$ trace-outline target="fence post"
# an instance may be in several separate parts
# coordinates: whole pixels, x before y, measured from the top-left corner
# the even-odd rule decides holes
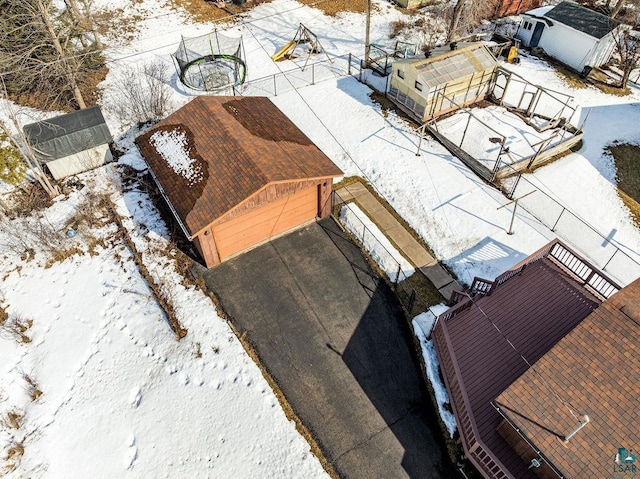
[[[396,287],[397,286],[400,280],[400,275],[402,271],[401,266],[402,265],[398,264],[398,268],[396,278],[394,283]]]
[[[348,55],[348,74],[350,77],[351,73],[351,67],[352,55],[350,52]]]
[[[276,85],[277,85],[276,79],[276,75],[274,73],[273,78],[274,94],[274,96],[277,96],[277,89]]]
[[[552,232],[555,232],[556,227],[561,217],[565,210],[564,206],[561,212],[558,217],[558,218],[551,229]]]
[[[314,85],[315,83],[315,63],[312,63],[311,81],[311,85]]]
[[[331,211],[334,216],[336,215],[336,210],[335,212],[336,204],[336,198],[335,200],[336,194],[337,194],[335,190],[332,189],[331,200]]]
[[[366,226],[363,222],[363,231],[361,241],[363,246],[365,245],[364,240],[366,232]]]
[[[602,271],[606,271],[606,269],[609,264],[613,259],[617,253],[619,251],[617,247],[616,248],[612,256],[611,257],[605,264],[602,268]]]
[[[410,314],[411,312],[416,298],[416,294],[415,290],[412,289],[409,299],[407,309],[408,310]]]

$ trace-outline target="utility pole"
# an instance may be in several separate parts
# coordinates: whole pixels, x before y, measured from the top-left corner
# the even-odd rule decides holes
[[[365,64],[365,68],[369,66],[370,58],[370,27],[371,5],[371,0],[367,0],[366,9],[366,22],[365,45],[365,56],[364,60]]]

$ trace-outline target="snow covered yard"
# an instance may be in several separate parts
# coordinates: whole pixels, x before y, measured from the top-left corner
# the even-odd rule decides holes
[[[0,305],[8,316],[0,330],[0,447],[14,453],[0,464],[3,474],[12,477],[327,477],[294,425],[285,416],[272,390],[226,323],[219,318],[209,297],[181,279],[168,246],[168,234],[148,196],[134,189],[121,195],[111,166],[82,176],[85,188],[57,201],[38,220],[51,227],[45,232],[60,233],[50,253],[36,249],[29,260],[19,250],[37,245],[39,230],[30,219],[3,220],[0,242],[3,246],[3,281],[0,287]],[[188,335],[178,342],[127,248],[103,208],[90,212],[102,226],[78,226],[75,238],[64,236],[66,220],[86,214],[87,199],[102,192],[109,193],[152,277],[165,288]],[[85,245],[93,238],[96,244],[90,251]],[[55,252],[62,253],[60,262],[55,260]]]
[[[503,107],[492,105],[484,108],[473,108],[469,110],[471,115],[465,112],[458,112],[442,120],[437,122],[437,129],[457,145],[461,145],[463,149],[490,170],[493,170],[498,159],[508,163],[514,163],[532,156],[542,147],[546,149],[555,146],[572,137],[572,134],[562,129],[548,129],[541,132],[524,122],[522,118]],[[505,137],[504,147],[508,150],[508,154],[501,154],[501,137]]]
[[[327,477],[306,443],[285,416],[267,382],[204,294],[183,283],[166,251],[168,233],[147,195],[135,189],[122,194],[109,179],[111,167],[81,176],[87,187],[53,203],[39,229],[37,218],[11,221],[0,230],[3,283],[0,287],[0,305],[8,316],[0,316],[0,445],[11,455],[0,466],[8,477]],[[505,196],[486,185],[440,145],[431,140],[423,141],[419,157],[415,127],[382,108],[370,97],[371,90],[353,78],[343,76],[271,98],[345,173],[366,177],[463,282],[470,283],[475,275],[492,279],[557,235],[523,210],[518,210],[513,236],[506,233],[512,213]],[[640,144],[640,92],[633,86],[630,97],[613,97],[591,87],[576,89],[567,85],[546,62],[522,55],[521,65],[511,67],[531,82],[573,95],[582,109],[570,122],[579,126],[586,119],[583,149],[525,177],[532,187],[551,196],[640,262],[640,234],[617,194],[615,166],[603,149],[614,140]],[[251,80],[295,67],[302,59],[275,64],[269,57],[289,40],[301,21],[318,35],[331,56],[363,52],[364,22],[361,15],[347,14],[332,18],[292,0],[277,0],[261,4],[232,24],[216,26],[230,35],[242,35]],[[125,70],[155,59],[169,65],[181,35],[194,36],[212,32],[214,24],[196,24],[182,10],[172,10],[154,0],[105,2],[100,4],[139,17],[137,38],[108,50],[110,74],[102,85],[105,114],[114,134],[126,133],[128,125],[120,124],[112,108],[120,99],[116,84]],[[178,343],[112,222],[79,230],[77,238],[64,238],[66,221],[85,207],[87,197],[100,190],[109,192],[151,275],[164,286],[188,335]],[[372,41],[385,42],[390,21],[404,17],[386,2],[378,2],[372,25]],[[172,103],[174,109],[192,98],[171,73]],[[580,252],[600,261],[599,236]],[[132,149],[119,162],[145,168],[139,154]],[[50,249],[29,246],[51,232],[58,234]],[[536,213],[545,207],[531,195],[529,209]],[[571,243],[578,239],[570,228],[563,239]],[[370,75],[370,81],[381,87],[385,81]]]

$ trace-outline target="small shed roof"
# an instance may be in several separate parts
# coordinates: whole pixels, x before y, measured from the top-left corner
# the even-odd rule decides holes
[[[112,137],[99,106],[95,106],[24,126],[23,130],[29,143],[38,159],[44,162],[51,161],[66,157],[112,141]]]
[[[607,16],[572,2],[568,1],[564,1],[550,10],[544,16],[564,24],[598,39],[602,38],[617,27],[620,23]]]
[[[153,129],[138,137],[136,142],[156,179],[189,235],[193,236],[240,203],[270,183],[341,176],[343,172],[299,129],[267,97],[246,97],[202,96],[195,99],[156,125]]]
[[[638,393],[640,376],[640,278],[613,295],[594,311],[500,395],[496,401],[513,422],[568,478],[603,477],[613,470],[615,456],[619,447],[635,449],[640,443],[640,400]],[[587,414],[590,422],[565,443],[557,436],[566,436],[578,426],[582,414]],[[575,416],[568,411],[573,408]]]
[[[432,51],[431,57],[425,58],[414,58],[398,61],[402,63],[409,63],[417,70],[418,76],[426,86],[433,87],[445,84],[458,79],[463,78],[477,72],[493,69],[497,64],[495,57],[483,43],[461,44],[456,49],[452,50],[448,47],[444,49]]]
[[[442,328],[445,334],[448,351],[454,364],[454,369],[465,399],[467,412],[476,426],[476,436],[501,462],[515,477],[528,478],[536,477],[499,434],[496,429],[503,419],[492,405],[492,401],[529,368],[523,357],[530,363],[535,362],[601,303],[548,257],[544,257],[527,265],[521,272],[504,282],[489,295],[475,299],[473,304],[446,321],[439,321],[437,327]]]
[[[533,9],[525,12],[525,14],[531,16],[535,17],[539,17],[543,16],[555,7],[556,6],[552,5],[550,6],[544,6]]]

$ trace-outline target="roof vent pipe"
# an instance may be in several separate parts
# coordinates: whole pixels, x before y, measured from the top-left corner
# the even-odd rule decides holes
[[[568,442],[573,436],[587,424],[591,421],[587,414],[583,415],[583,422],[580,422],[580,425],[577,427],[570,433],[564,438],[564,442]]]

